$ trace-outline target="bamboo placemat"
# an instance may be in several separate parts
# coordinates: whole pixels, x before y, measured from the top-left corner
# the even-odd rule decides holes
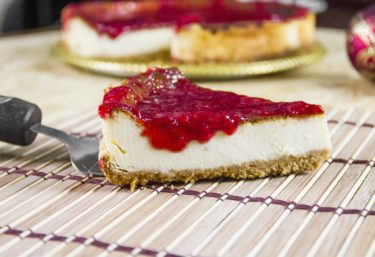
[[[102,178],[85,177],[71,167],[65,148],[55,140],[40,136],[32,146],[23,148],[6,145],[0,145],[0,256],[187,256],[370,256],[375,256],[375,114],[356,110],[329,110],[328,120],[333,148],[332,156],[319,170],[299,175],[243,181],[227,180],[206,181],[192,184],[166,185],[155,185],[130,191],[126,188],[114,186]],[[94,112],[86,112],[57,127],[78,135],[99,136],[99,122]]]

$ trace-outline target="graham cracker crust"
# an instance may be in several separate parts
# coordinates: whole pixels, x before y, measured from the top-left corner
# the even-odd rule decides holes
[[[204,179],[212,179],[220,177],[239,179],[245,179],[260,178],[268,176],[277,176],[288,175],[294,173],[299,173],[305,171],[317,169],[323,162],[329,158],[329,150],[323,150],[321,151],[312,151],[302,156],[283,156],[275,160],[265,161],[255,161],[247,163],[225,167],[221,167],[212,169],[200,169],[176,171],[171,171],[167,173],[163,173],[158,171],[147,171],[129,172],[116,168],[111,162],[108,154],[103,155],[100,159],[102,171],[110,182],[117,185],[129,185],[132,190],[138,185],[145,185],[149,183],[185,182],[183,183],[193,182]]]
[[[171,55],[180,62],[192,63],[207,62],[244,62],[277,58],[301,50],[308,49],[315,41],[315,15],[311,12],[304,17],[281,22],[268,21],[256,22],[243,22],[240,24],[232,24],[219,29],[199,24],[193,24],[180,29],[175,36],[171,46]],[[292,47],[286,31],[288,31],[291,25],[296,30],[296,34],[299,44]]]

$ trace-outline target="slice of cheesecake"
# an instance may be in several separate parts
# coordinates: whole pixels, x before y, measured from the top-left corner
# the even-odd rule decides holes
[[[130,184],[133,189],[135,185],[144,185],[150,182],[162,183],[176,181],[186,182],[221,177],[227,177],[239,179],[264,177],[271,175],[284,175],[316,169],[325,160],[329,157],[330,147],[329,135],[323,109],[319,106],[300,102],[274,102],[265,99],[249,97],[228,92],[216,91],[200,87],[190,81],[175,68],[165,69],[155,68],[124,81],[122,85],[108,89],[99,110],[102,121],[103,135],[100,152],[100,167],[110,182],[120,185]]]
[[[273,2],[230,0],[211,0],[191,1],[169,0],[145,0],[143,1],[88,2],[68,5],[62,13],[63,35],[63,42],[69,50],[78,55],[86,57],[115,58],[126,58],[155,53],[165,50],[169,51],[173,59],[184,62],[214,62],[249,61],[284,55],[290,52],[310,47],[315,42],[315,15],[307,9],[297,6]]]

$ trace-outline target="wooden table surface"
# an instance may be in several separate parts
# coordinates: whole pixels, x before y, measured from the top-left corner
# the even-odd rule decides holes
[[[59,113],[70,115],[80,110],[93,108],[99,104],[105,87],[120,82],[119,78],[96,75],[67,66],[54,58],[50,54],[50,49],[60,38],[59,32],[52,31],[25,35],[19,35],[0,38],[0,94],[16,96],[34,102],[41,106],[46,118],[45,122]],[[361,77],[351,66],[347,58],[345,48],[345,34],[343,30],[320,29],[317,34],[318,39],[327,48],[328,53],[320,62],[301,69],[285,73],[268,76],[230,81],[201,82],[202,85],[216,89],[228,90],[253,96],[265,97],[274,100],[303,100],[328,106],[345,107],[358,107],[368,110],[375,110],[375,85]]]

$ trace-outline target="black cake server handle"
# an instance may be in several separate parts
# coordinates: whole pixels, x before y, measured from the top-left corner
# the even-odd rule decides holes
[[[34,104],[15,97],[3,96],[0,95],[0,141],[23,146],[30,145],[36,139],[37,133],[31,130],[31,127],[38,124],[41,124],[42,118],[42,114],[41,110],[38,106]]]
[[[97,139],[84,137],[77,138],[70,135],[63,131],[48,127],[41,124],[42,116],[42,112],[38,106],[18,98],[5,96],[0,96],[0,141],[6,142],[12,144],[24,146],[29,145],[35,140],[37,133],[41,133],[59,140],[67,146],[72,164],[76,169],[88,175],[96,175],[103,176],[103,175],[99,168],[98,163],[99,145]]]

